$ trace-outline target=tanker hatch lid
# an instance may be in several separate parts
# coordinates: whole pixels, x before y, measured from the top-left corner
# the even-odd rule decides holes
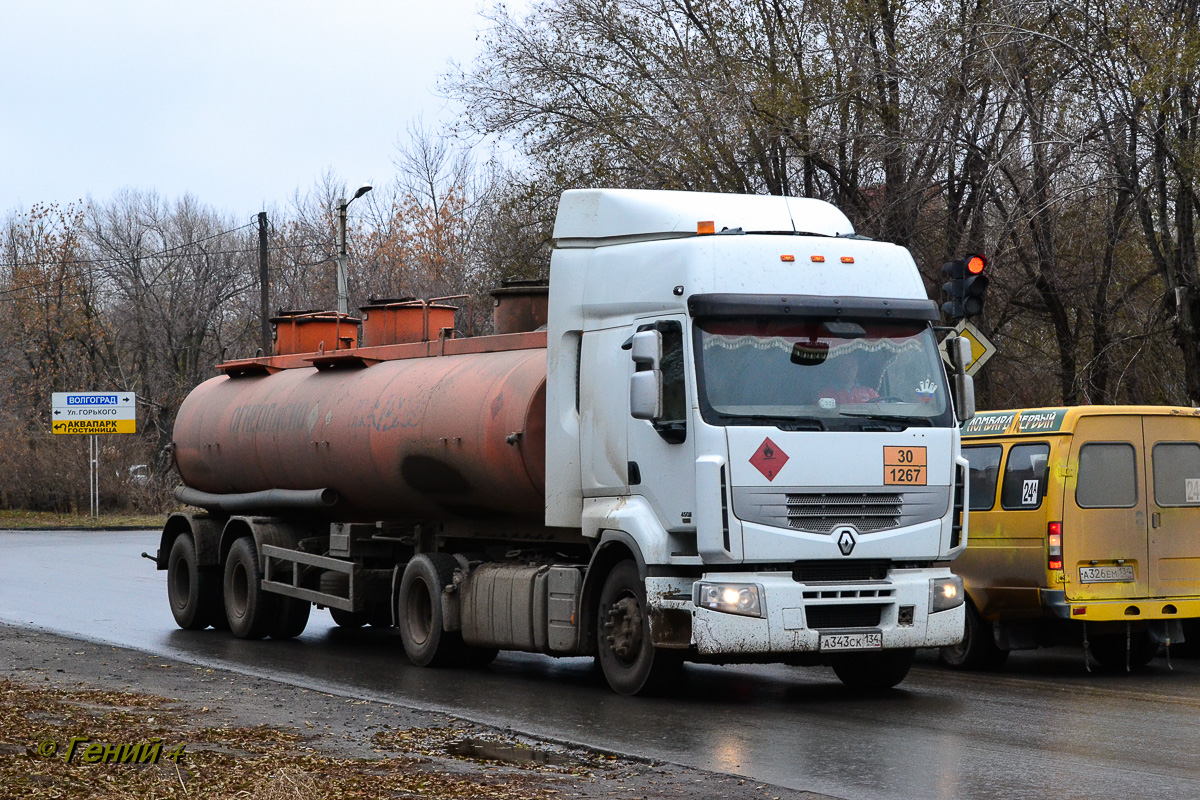
[[[801,234],[835,237],[854,236],[853,226],[845,215],[833,205],[816,199],[760,195],[745,195],[657,190],[615,189],[583,189],[565,191],[560,199],[553,236],[559,247],[591,247],[620,242],[697,236],[698,222],[713,222],[715,231],[740,229],[746,233]]]
[[[319,370],[335,368],[349,368],[354,369],[368,367],[380,362],[380,359],[365,357],[355,352],[335,351],[331,353],[323,353],[304,357],[302,360],[310,363]]]
[[[227,361],[217,365],[216,369],[232,378],[248,376],[269,375],[281,371],[281,367],[275,366],[256,358]]]

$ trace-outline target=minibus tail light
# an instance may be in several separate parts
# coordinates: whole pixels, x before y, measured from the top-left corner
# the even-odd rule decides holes
[[[1062,522],[1049,522],[1047,527],[1048,529],[1048,560],[1047,565],[1049,570],[1063,570],[1062,545]]]

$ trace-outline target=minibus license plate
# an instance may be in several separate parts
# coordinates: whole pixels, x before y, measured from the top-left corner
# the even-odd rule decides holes
[[[1103,583],[1116,583],[1131,582],[1135,581],[1134,567],[1130,564],[1120,566],[1092,566],[1079,568],[1080,582],[1084,584]]]
[[[878,632],[866,632],[862,633],[840,634],[821,634],[819,648],[823,651],[882,649],[882,634]]]

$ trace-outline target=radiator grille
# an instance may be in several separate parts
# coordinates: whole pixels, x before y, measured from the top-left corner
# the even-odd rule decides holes
[[[873,628],[879,626],[883,605],[867,605],[847,604],[845,605],[808,605],[805,610],[808,627],[815,630],[849,628]]]
[[[796,562],[793,566],[793,580],[802,583],[874,581],[887,579],[889,562],[885,560],[852,560],[846,559],[835,561],[808,561]]]
[[[786,495],[786,506],[788,523],[791,528],[813,533],[830,533],[840,525],[852,525],[861,533],[871,533],[899,527],[903,506],[902,496],[897,493],[876,494],[872,493],[799,493]]]

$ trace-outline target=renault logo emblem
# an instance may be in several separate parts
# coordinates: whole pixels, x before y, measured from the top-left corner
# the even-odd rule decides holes
[[[856,544],[856,541],[850,529],[843,529],[838,539],[838,546],[841,552],[845,556],[849,556],[852,552]]]

